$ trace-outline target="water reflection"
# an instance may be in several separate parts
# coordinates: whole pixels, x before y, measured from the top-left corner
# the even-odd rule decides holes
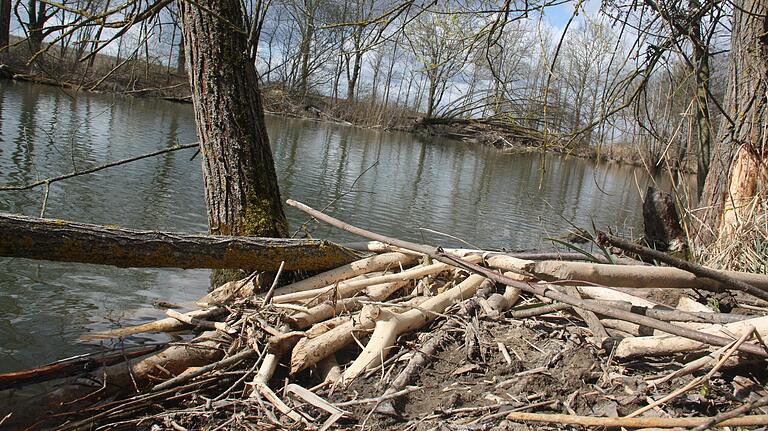
[[[458,245],[456,241],[425,231],[421,227],[449,233],[484,247],[540,248],[544,236],[561,234],[571,222],[584,227],[595,225],[635,229],[640,224],[638,188],[644,190],[649,180],[640,170],[613,166],[595,166],[585,160],[547,157],[547,169],[542,174],[539,154],[513,155],[444,139],[375,131],[269,116],[268,125],[283,198],[293,198],[321,208],[333,202],[328,211],[347,221],[388,235],[440,245]],[[164,313],[151,307],[154,298],[187,305],[205,293],[208,285],[208,271],[129,269],[0,258],[0,372],[27,367],[94,348],[75,343],[78,336],[91,331],[157,317]],[[19,184],[69,172],[94,165],[196,140],[191,107],[158,101],[79,94],[74,99],[53,88],[1,82],[0,87],[0,183]],[[171,153],[51,185],[46,216],[134,228],[206,232],[200,160],[189,161],[193,150]],[[0,194],[0,211],[37,215],[40,210],[42,189]],[[341,241],[358,239],[325,226],[315,226],[312,235]],[[285,210],[294,229],[308,217],[289,207]]]

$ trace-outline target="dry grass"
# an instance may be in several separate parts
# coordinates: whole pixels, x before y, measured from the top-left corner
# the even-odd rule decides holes
[[[710,246],[704,250],[699,250],[699,259],[703,264],[714,268],[759,273],[768,273],[768,203],[765,196],[758,195],[750,202],[747,216],[740,220],[738,225],[723,234]]]

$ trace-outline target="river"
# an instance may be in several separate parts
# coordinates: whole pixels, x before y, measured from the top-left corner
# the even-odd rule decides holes
[[[293,198],[320,209],[335,201],[328,211],[343,220],[384,234],[436,245],[461,245],[455,240],[423,229],[445,232],[477,246],[513,249],[552,248],[544,237],[562,235],[573,223],[582,227],[612,227],[637,236],[641,225],[640,194],[652,180],[640,169],[613,165],[596,166],[589,160],[548,156],[543,172],[540,154],[515,155],[440,138],[377,131],[280,117],[266,118],[283,199]],[[92,265],[0,258],[0,372],[17,370],[101,348],[76,342],[79,336],[92,331],[143,322],[164,315],[151,304],[158,300],[189,306],[209,288],[209,272],[204,270],[126,269]],[[56,88],[0,81],[0,185],[21,184],[102,164],[196,139],[191,105],[93,94],[70,94]],[[45,217],[134,228],[194,232],[206,232],[200,160],[190,160],[195,150],[184,150],[51,184]],[[39,216],[44,195],[43,187],[23,192],[0,192],[0,211]],[[359,240],[328,227],[310,224],[305,227],[313,236],[341,241]],[[302,225],[308,218],[292,208],[285,209],[293,230]]]

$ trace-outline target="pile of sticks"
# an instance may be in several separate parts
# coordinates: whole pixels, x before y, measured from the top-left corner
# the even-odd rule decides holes
[[[385,237],[346,224],[295,201],[287,201],[315,218],[371,240],[358,246],[370,256],[292,283],[280,268],[269,283],[263,273],[223,285],[200,300],[201,309],[185,313],[169,310],[167,318],[151,323],[88,335],[87,340],[125,337],[146,332],[171,332],[193,328],[204,331],[190,340],[173,343],[161,351],[134,361],[90,368],[45,395],[44,405],[56,412],[36,425],[61,429],[165,426],[171,429],[347,428],[368,423],[374,416],[399,417],[402,398],[419,396],[418,376],[459,329],[455,322],[468,319],[478,322],[555,318],[570,314],[566,324],[588,331],[593,349],[615,361],[686,356],[686,362],[668,374],[649,376],[646,383],[654,387],[688,375],[700,374],[688,383],[620,417],[581,416],[566,408],[569,414],[522,411],[553,408],[557,401],[533,403],[518,410],[485,405],[451,410],[452,415],[482,412],[482,416],[455,428],[464,429],[505,420],[539,426],[535,423],[634,428],[663,428],[768,425],[768,415],[753,412],[768,403],[765,391],[760,387],[737,408],[715,416],[651,417],[647,413],[705,383],[722,370],[757,364],[764,369],[768,351],[762,340],[768,335],[768,318],[757,313],[768,301],[768,276],[716,271],[678,260],[600,232],[600,243],[662,262],[668,266],[628,265],[550,260],[530,260],[501,253],[478,250],[436,248]],[[663,306],[632,293],[633,289],[652,288],[737,292],[752,314],[720,313],[683,296],[676,307]],[[60,374],[46,368],[44,377],[34,371],[0,376],[0,388],[72,374],[70,366]],[[360,397],[354,393],[359,384],[373,378],[381,389],[378,396]],[[430,330],[428,339],[411,350],[403,342],[411,333]],[[498,342],[499,352],[510,365],[514,361],[503,343]],[[1,420],[11,424],[22,416],[13,412]]]

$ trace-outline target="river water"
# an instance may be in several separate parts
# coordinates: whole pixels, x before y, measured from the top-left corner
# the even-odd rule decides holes
[[[343,220],[388,235],[444,246],[461,244],[422,228],[448,233],[478,246],[517,249],[552,248],[543,237],[561,235],[573,223],[582,227],[613,227],[632,235],[641,226],[640,193],[651,181],[642,170],[623,166],[596,166],[588,160],[547,156],[544,172],[539,154],[510,155],[494,149],[437,138],[384,132],[277,117],[267,118],[283,199],[293,198],[320,209],[335,201],[328,211]],[[164,314],[151,305],[155,299],[189,306],[209,288],[209,274],[206,270],[126,269],[92,265],[0,258],[0,372],[18,370],[102,347],[77,343],[78,337],[91,331],[144,322]],[[196,141],[192,107],[168,102],[88,94],[70,94],[55,88],[0,81],[0,185],[21,184],[86,168],[171,146]],[[195,150],[183,150],[52,184],[44,216],[131,228],[197,232],[206,232],[200,160],[190,160]],[[0,192],[0,211],[39,216],[44,193],[43,187],[22,192]],[[313,236],[341,241],[360,240],[326,227],[306,226]],[[291,208],[285,209],[294,230],[308,218]]]

